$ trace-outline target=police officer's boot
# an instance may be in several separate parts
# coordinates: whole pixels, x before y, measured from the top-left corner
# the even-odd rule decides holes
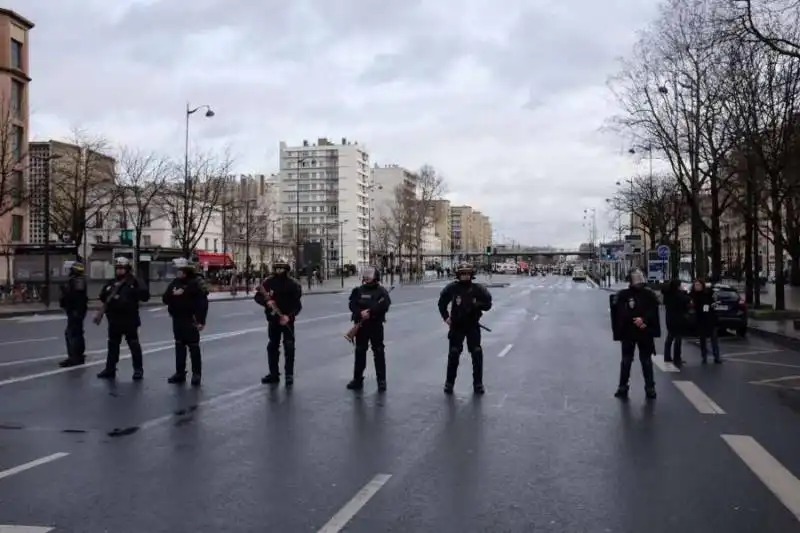
[[[387,390],[386,371],[386,362],[384,348],[380,348],[374,351],[374,361],[377,381],[378,392],[384,392]]]
[[[444,392],[447,394],[452,394],[454,389],[454,385],[457,375],[460,353],[458,354],[453,352],[448,355],[448,358],[446,376],[446,381],[444,387]]]
[[[279,363],[279,354],[278,347],[271,340],[267,348],[267,353],[269,373],[261,379],[261,384],[277,384],[280,382]]]
[[[186,382],[186,345],[181,342],[177,341],[175,343],[175,372],[167,381],[172,384],[181,384]]]
[[[473,374],[473,390],[475,394],[481,395],[485,393],[485,388],[483,384],[483,355],[482,348],[478,347],[472,354]]]
[[[199,343],[193,343],[188,346],[191,364],[191,369],[192,373],[191,384],[194,386],[200,386],[202,379],[202,361],[200,347]]]
[[[615,397],[623,400],[627,400],[629,396],[629,387],[627,386],[619,386],[617,390],[614,395]]]
[[[116,370],[119,359],[120,347],[118,343],[109,339],[108,342],[106,364],[105,368],[97,374],[97,378],[100,379],[113,380],[116,376]]]
[[[345,387],[349,390],[359,391],[363,390],[363,378],[361,379],[357,379],[355,378],[349,382]]]

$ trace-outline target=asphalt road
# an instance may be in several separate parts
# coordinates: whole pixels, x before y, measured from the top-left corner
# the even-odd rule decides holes
[[[260,385],[259,378],[266,372],[264,323],[258,308],[248,302],[214,302],[204,340],[205,380],[201,389],[167,385],[173,363],[169,321],[163,310],[144,310],[145,381],[131,382],[129,360],[122,360],[116,385],[94,379],[103,362],[103,328],[86,326],[93,367],[62,370],[54,366],[63,354],[63,320],[13,319],[0,321],[0,525],[37,526],[60,533],[256,532],[397,533],[530,532],[641,533],[723,531],[729,533],[800,532],[800,392],[800,356],[759,339],[723,341],[724,366],[701,366],[696,346],[685,347],[686,367],[678,373],[658,359],[656,402],[645,402],[640,372],[635,369],[630,403],[614,400],[619,356],[608,329],[607,292],[556,276],[544,278],[511,278],[512,287],[493,290],[496,306],[484,319],[493,332],[484,334],[486,396],[473,398],[468,354],[464,358],[454,397],[442,394],[446,350],[445,329],[434,308],[441,284],[395,290],[387,331],[389,392],[378,396],[371,367],[365,392],[355,394],[343,388],[353,372],[351,348],[341,337],[347,327],[346,294],[309,297],[298,327],[298,358],[294,391]]]

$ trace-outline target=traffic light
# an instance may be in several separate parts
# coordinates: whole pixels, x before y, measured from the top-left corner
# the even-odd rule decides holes
[[[492,253],[492,247],[487,245],[485,251],[486,255],[491,255]]]
[[[133,229],[124,229],[120,231],[120,244],[129,246],[133,246]]]

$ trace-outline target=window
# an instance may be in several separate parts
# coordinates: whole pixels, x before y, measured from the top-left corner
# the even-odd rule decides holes
[[[22,116],[24,92],[25,87],[23,83],[17,80],[12,80],[11,91],[11,113],[13,118],[21,118]]]
[[[218,239],[214,238],[216,239],[213,239],[213,251],[216,252],[218,251]]]
[[[92,217],[92,226],[90,226],[94,229],[103,229],[103,218],[102,213],[98,212]]]
[[[22,159],[22,151],[24,139],[23,127],[16,126],[12,126],[12,157],[14,161],[11,163],[18,161]]]
[[[22,204],[25,186],[24,179],[22,171],[15,171],[12,173],[11,186],[12,187],[11,194],[14,207]]]
[[[204,250],[208,250],[209,248],[209,240],[210,239],[206,238],[204,240]]]
[[[142,241],[141,245],[145,247],[148,247],[152,245],[152,239],[151,235],[142,235]]]
[[[152,224],[152,217],[151,212],[148,208],[142,212],[142,220],[141,220],[143,229],[144,228],[149,228]]]
[[[18,70],[23,70],[23,44],[20,42],[12,38],[11,41],[11,67]]]
[[[12,215],[11,234],[11,241],[23,241],[23,229],[24,217],[21,215]]]

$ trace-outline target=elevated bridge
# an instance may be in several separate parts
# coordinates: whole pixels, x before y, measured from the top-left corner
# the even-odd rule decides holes
[[[558,256],[578,256],[584,258],[589,258],[597,254],[593,251],[552,251],[548,250],[544,251],[534,250],[508,250],[498,249],[496,253],[488,254],[478,251],[455,251],[451,254],[443,253],[425,253],[421,255],[424,257],[444,257],[457,256],[474,258],[490,256],[490,257],[507,259],[508,258],[518,258],[532,260],[536,257],[551,258]]]

